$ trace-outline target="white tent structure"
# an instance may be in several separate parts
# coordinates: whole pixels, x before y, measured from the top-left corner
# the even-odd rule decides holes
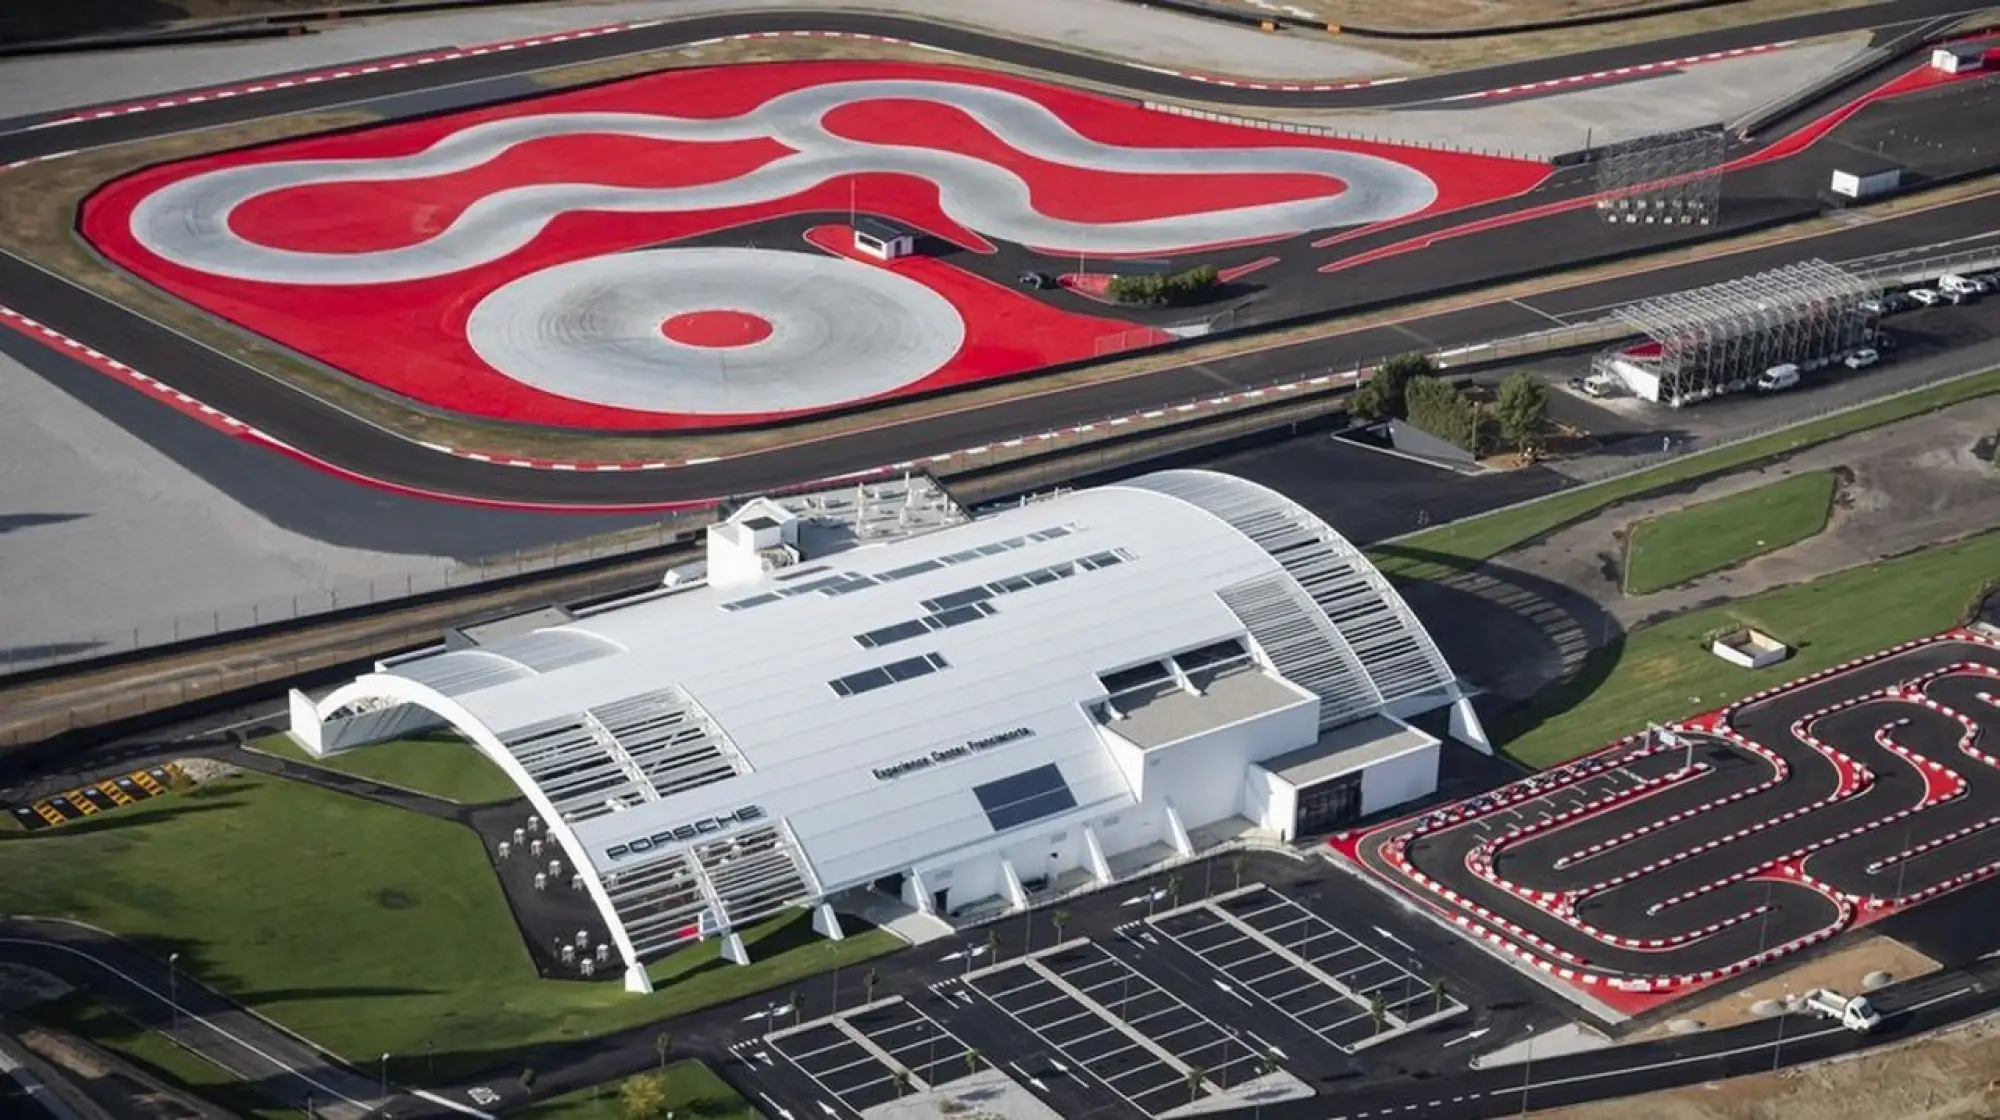
[[[793,907],[813,906],[822,933],[840,936],[828,898],[872,885],[942,916],[984,899],[1025,907],[1032,884],[1072,872],[1109,880],[1111,857],[1160,843],[1191,853],[1190,830],[1238,816],[1286,838],[1325,830],[1435,790],[1439,740],[1402,721],[1450,705],[1453,737],[1485,747],[1469,702],[1419,620],[1361,554],[1318,518],[1268,488],[1212,471],[1166,471],[882,543],[800,557],[800,514],[760,499],[711,529],[707,578],[475,645],[462,640],[384,663],[317,702],[293,693],[292,734],[316,756],[449,725],[518,783],[600,910],[635,991],[648,988],[645,964],[694,937],[723,936],[730,959],[745,959],[737,930]]]

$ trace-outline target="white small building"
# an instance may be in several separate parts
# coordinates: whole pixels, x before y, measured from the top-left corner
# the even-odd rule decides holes
[[[913,233],[895,224],[872,217],[863,216],[855,219],[853,224],[854,246],[857,251],[884,261],[889,261],[912,255],[915,250],[915,237]]]
[[[1857,201],[1873,199],[1894,192],[1901,184],[1903,171],[1899,164],[1884,162],[1870,162],[1862,164],[1849,164],[1833,171],[1829,188],[1832,194],[1840,198]]]
[[[794,906],[813,906],[822,933],[840,936],[829,900],[845,891],[879,889],[933,914],[1024,907],[1039,884],[1114,879],[1113,859],[1150,850],[1193,855],[1192,831],[1237,819],[1287,839],[1321,833],[1436,791],[1440,740],[1406,721],[1448,706],[1452,736],[1485,749],[1483,733],[1451,670],[1417,618],[1361,553],[1310,512],[1258,484],[1208,471],[1168,471],[817,556],[797,514],[760,498],[710,531],[706,580],[390,660],[317,702],[293,692],[292,733],[315,757],[448,724],[517,781],[602,913],[634,990],[648,989],[645,964],[695,937],[722,935],[729,959],[745,959],[737,930]]]
[[[1950,44],[1934,48],[1931,57],[1931,67],[1948,74],[1960,74],[1979,70],[1983,67],[1987,49],[1986,44],[1982,42]]]

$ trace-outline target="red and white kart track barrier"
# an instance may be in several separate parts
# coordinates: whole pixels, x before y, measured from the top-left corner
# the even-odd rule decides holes
[[[1965,628],[1907,643],[1759,691],[1719,710],[1669,726],[1665,735],[1636,734],[1586,757],[1460,802],[1335,836],[1334,854],[1435,910],[1470,936],[1633,1015],[2000,872],[2000,650],[2000,641]],[[1611,865],[1587,880],[1576,873],[1601,861]]]

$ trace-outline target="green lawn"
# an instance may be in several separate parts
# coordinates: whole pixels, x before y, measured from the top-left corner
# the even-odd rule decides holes
[[[344,751],[326,759],[313,759],[286,735],[266,736],[250,744],[254,749],[465,804],[479,804],[510,801],[522,795],[501,769],[460,739],[445,737],[398,740]]]
[[[1624,583],[1627,594],[1644,595],[1718,571],[1815,536],[1825,528],[1839,481],[1833,470],[1809,472],[1650,518],[1632,527],[1627,543]]]
[[[677,1118],[684,1117],[693,1120],[761,1120],[760,1114],[706,1066],[694,1061],[681,1061],[670,1064],[664,1072],[669,1087],[668,1106]],[[619,1083],[612,1082],[538,1102],[508,1115],[523,1120],[625,1120],[619,1106]]]
[[[116,815],[0,843],[0,911],[72,917],[130,936],[157,954],[181,953],[180,967],[343,1056],[417,1055],[435,1041],[437,1077],[481,1068],[538,1044],[594,1036],[678,1015],[891,951],[902,943],[874,929],[833,944],[816,939],[802,911],[745,932],[755,964],[743,968],[720,962],[714,943],[685,950],[652,966],[659,990],[644,998],[626,994],[618,982],[560,982],[537,977],[477,836],[457,825],[278,779],[249,776],[144,804]]]
[[[1694,715],[1766,688],[1895,644],[1949,628],[1962,620],[1975,595],[2000,573],[2000,530],[1954,543],[1683,615],[1633,632],[1619,644],[1594,652],[1577,681],[1545,691],[1524,711],[1496,720],[1492,729],[1509,754],[1528,766],[1546,767],[1596,749],[1645,726],[1647,718],[1668,719]],[[1719,629],[1749,623],[1794,646],[1797,655],[1775,667],[1753,672],[1726,663],[1706,651],[1707,639]]]
[[[139,1027],[81,992],[72,994],[57,1001],[28,1008],[23,1017],[43,1025],[85,1037],[169,1087],[206,1100],[239,1116],[259,1120],[294,1120],[298,1113],[272,1105],[227,1072],[162,1035]]]
[[[1370,550],[1370,557],[1385,574],[1398,579],[1437,579],[1470,561],[1482,561],[1625,499],[1673,485],[1821,444],[1853,433],[2000,391],[2000,369],[1930,387],[1733,446],[1679,458],[1660,466],[1595,485],[1571,489],[1514,509],[1502,510],[1440,526]]]

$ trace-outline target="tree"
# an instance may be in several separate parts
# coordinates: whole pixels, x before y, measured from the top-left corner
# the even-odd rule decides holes
[[[880,981],[880,974],[876,968],[870,967],[865,973],[863,979],[865,996],[864,1003],[874,1003],[874,995],[876,988]]]
[[[794,991],[789,995],[788,1005],[794,1017],[794,1027],[799,1025],[804,1001],[803,997],[798,991]]]
[[[654,1042],[660,1069],[664,1071],[667,1064],[667,1057],[673,1042],[673,1037],[671,1033],[662,1032],[656,1035]]]
[[[1191,1104],[1199,1097],[1202,1085],[1207,1071],[1201,1066],[1190,1066],[1185,1073],[1185,1079],[1190,1095]]]
[[[1174,904],[1178,905],[1183,878],[1179,870],[1169,874],[1166,885],[1169,898]]]
[[[1242,886],[1244,869],[1246,861],[1241,853],[1231,856],[1230,864],[1234,877],[1234,886],[1239,890]]]
[[[1414,427],[1474,454],[1479,454],[1482,417],[1478,406],[1452,385],[1433,377],[1419,376],[1410,379],[1404,389],[1408,421]]]
[[[1435,368],[1430,359],[1422,354],[1411,353],[1389,358],[1378,365],[1349,402],[1349,414],[1360,420],[1408,419],[1406,394],[1407,386],[1414,378],[1431,376]]]
[[[1059,944],[1062,940],[1062,932],[1065,925],[1069,922],[1071,915],[1067,909],[1059,908],[1052,912],[1051,920],[1056,932],[1056,940]]]
[[[619,1113],[623,1120],[659,1120],[666,1116],[670,1102],[667,1082],[662,1074],[648,1073],[627,1078],[619,1088]]]
[[[1369,1012],[1373,1025],[1374,1033],[1378,1036],[1385,1027],[1388,1014],[1388,1008],[1385,1000],[1378,995],[1371,1000]]]
[[[1434,1002],[1434,1014],[1441,1014],[1447,997],[1447,989],[1446,982],[1441,978],[1433,978],[1430,987]]]
[[[1507,445],[1523,451],[1533,450],[1546,417],[1547,395],[1544,385],[1527,371],[1517,371],[1504,379],[1499,388],[1493,411],[1500,435]]]
[[[911,1074],[906,1070],[899,1068],[892,1071],[892,1078],[896,1091],[896,1096],[900,1099],[909,1089],[911,1082]]]
[[[963,1053],[968,1072],[968,1076],[975,1075],[980,1071],[982,1056],[981,1051],[976,1048],[969,1048]]]

